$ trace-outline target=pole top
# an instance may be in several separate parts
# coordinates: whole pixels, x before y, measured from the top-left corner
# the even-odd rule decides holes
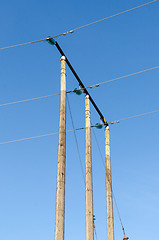
[[[87,99],[89,99],[89,95],[87,93],[85,97]]]
[[[67,57],[63,56],[59,59],[62,60],[66,60],[66,58]]]
[[[109,130],[109,126],[107,124],[106,129]]]

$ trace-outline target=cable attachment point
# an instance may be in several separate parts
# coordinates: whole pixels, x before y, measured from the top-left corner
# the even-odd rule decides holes
[[[104,124],[102,119],[100,119],[100,123],[96,123],[95,127],[98,129],[102,129],[104,127],[102,126],[107,126],[108,125],[105,119],[104,118]]]
[[[118,123],[119,123],[119,120],[115,121],[114,120],[113,124]],[[111,122],[111,124],[112,124],[112,123]]]
[[[123,240],[128,240],[129,239],[125,234]]]
[[[103,124],[99,123],[96,123],[95,127],[98,129],[102,129],[103,128]]]
[[[79,89],[76,88],[72,91],[78,95],[81,95],[82,94],[82,90],[80,88],[79,86]]]
[[[56,41],[52,38],[50,36],[45,40],[51,45],[55,45]]]
[[[124,236],[123,240],[128,240],[129,239],[125,234],[125,230],[123,226],[122,228]]]

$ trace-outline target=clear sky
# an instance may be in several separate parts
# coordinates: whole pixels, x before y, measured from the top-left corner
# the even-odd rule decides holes
[[[0,145],[0,240],[54,240],[55,215],[56,181],[58,135],[20,142]],[[159,47],[159,1],[147,6],[83,29],[69,35],[56,39],[86,86],[94,84],[159,65],[158,55]],[[159,157],[158,149],[159,135],[159,113],[125,121],[110,126],[111,142],[111,155],[113,188],[126,232],[130,239],[140,240],[156,239],[159,234],[158,225],[159,207],[158,209],[159,195],[158,187]],[[13,1],[12,0],[1,1],[0,16],[0,47],[16,44],[39,39],[58,34],[136,6],[148,2],[144,0],[123,0],[63,1],[19,0]],[[0,104],[25,99],[57,93],[60,91],[60,55],[56,48],[45,42],[0,51]],[[142,113],[159,109],[158,97],[159,81],[159,70],[155,70],[103,85],[89,91],[107,120],[112,121]],[[60,96],[55,96],[50,98],[0,107],[0,142],[40,135],[59,131],[58,130]],[[67,133],[66,176],[66,197],[65,240],[78,240],[85,239],[85,189],[73,133]],[[106,239],[106,205],[105,172],[97,146],[92,132],[93,191],[94,197],[94,213],[96,217],[96,228],[98,240]],[[72,93],[68,95],[72,111],[75,127],[84,127],[85,123],[84,108],[84,95],[78,96]],[[122,240],[123,236],[116,209],[114,205],[115,240]],[[85,151],[84,147],[85,135],[84,131],[78,131],[77,134],[83,165],[85,164]],[[67,90],[71,90],[79,86],[67,66]],[[104,159],[104,129],[95,131]],[[92,124],[101,121],[91,105],[91,118]],[[69,111],[67,107],[67,130],[72,129]]]

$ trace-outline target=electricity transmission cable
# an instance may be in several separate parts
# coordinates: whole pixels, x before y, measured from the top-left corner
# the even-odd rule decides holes
[[[52,94],[50,95],[37,97],[28,99],[21,100],[7,103],[1,104],[0,103],[0,107],[11,105],[19,103],[27,102],[37,100],[51,97],[60,95],[60,93],[56,93],[58,94]]]
[[[85,181],[84,170],[83,166],[80,152],[79,147],[78,141],[77,138],[75,130],[74,132],[74,136],[76,144],[78,155],[80,163],[82,175],[83,177],[84,186],[85,185]],[[70,105],[68,96],[67,94],[67,99],[68,107],[71,119],[71,121],[73,129],[75,129],[75,127],[73,119]]]
[[[133,73],[119,77],[108,80],[103,82],[99,83],[89,86],[85,87],[87,88],[91,88],[98,87],[101,85],[112,82],[125,78],[137,75],[143,73],[147,72],[152,70],[159,69],[159,66],[155,66],[157,67],[154,67],[143,70]],[[83,90],[81,89],[75,89],[78,90]],[[73,90],[71,91],[69,92],[71,92],[75,91]]]
[[[128,117],[123,118],[115,121],[109,122],[107,123],[111,124],[118,123],[121,121],[123,121],[135,118],[147,115],[159,112],[159,110],[157,110],[149,112],[136,115]]]
[[[91,89],[97,87],[98,87],[103,84],[105,84],[111,82],[112,82],[123,79],[124,78],[130,77],[136,75],[150,71],[157,69],[159,69],[159,66],[155,66],[157,67],[154,67],[146,69],[133,73],[126,75],[116,78],[111,79],[100,83],[94,84],[95,85],[85,87],[85,89],[89,88]],[[0,107],[7,106],[7,105],[11,105],[19,103],[27,102],[36,100],[41,99],[43,99],[55,96],[60,95],[60,93],[55,93],[57,94],[53,94],[44,96],[36,97],[28,99],[21,100],[17,101],[10,102],[8,103],[0,104]],[[67,94],[75,92],[75,90],[71,90],[66,92],[69,93]],[[76,89],[76,91],[79,90],[85,90],[81,88],[80,89]]]
[[[122,14],[127,13],[129,12],[137,9],[148,5],[158,1],[159,0],[155,0],[138,6],[132,8],[118,13],[104,18],[88,24],[82,26],[74,29],[72,30],[74,31],[87,27],[98,23],[114,17],[118,16]]]
[[[0,48],[0,50],[8,49],[17,47],[31,44],[41,42],[46,41],[51,37],[49,37],[42,39],[28,42],[24,43],[22,43],[15,45],[4,47]],[[59,34],[57,35],[56,35],[52,38],[56,38],[64,34]]]
[[[50,37],[49,37],[42,39],[29,42],[23,43],[18,44],[10,46],[0,48],[0,50],[8,49],[17,47],[31,44],[45,41],[50,39],[51,38],[56,38],[62,36],[64,36],[70,33],[72,33],[76,31],[90,26],[101,22],[118,16],[132,11],[148,5],[156,2],[159,1],[159,0],[155,0],[148,2],[144,4],[140,5],[137,6],[129,9],[112,15],[96,21],[90,23],[73,29],[63,33],[61,33],[57,35]]]
[[[108,176],[108,181],[110,185],[112,190],[112,194],[114,201],[117,211],[118,216],[122,229],[122,230],[125,236],[125,232],[123,224],[120,213],[116,199],[115,195],[110,182],[109,178]],[[106,175],[106,170],[103,157],[100,147],[96,134],[93,128],[93,132],[95,139],[96,143],[100,156],[100,158],[102,162],[104,169]]]
[[[19,142],[23,141],[28,140],[39,138],[46,137],[46,136],[50,136],[59,134],[59,132],[52,132],[54,133],[45,134],[37,136],[35,136],[26,138],[11,140],[12,141],[1,142],[0,145],[2,145],[10,143]],[[76,129],[69,130],[65,131],[68,133],[71,132],[86,129],[84,128],[78,128]]]
[[[40,138],[44,137],[58,134],[60,132],[55,132],[53,133],[45,134],[37,136],[30,137],[26,138],[13,140],[4,142],[0,142],[0,145],[2,145],[10,143],[19,142],[32,139]],[[150,112],[137,115],[125,118],[110,122],[108,122],[108,124],[112,124],[119,123],[121,121],[127,120],[143,116],[150,114],[156,113],[159,112],[159,110],[154,110],[156,111],[152,111]],[[82,127],[80,128],[69,130],[65,131],[67,132],[71,132],[75,131],[84,130],[85,128],[86,127]],[[94,126],[91,126],[91,128],[96,127],[96,125],[92,125]]]

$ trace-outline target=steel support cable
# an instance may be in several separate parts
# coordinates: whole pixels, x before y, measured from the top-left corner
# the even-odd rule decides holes
[[[155,1],[151,1],[146,3],[132,8],[112,15],[96,21],[90,23],[76,28],[60,34],[50,37],[49,37],[42,39],[29,42],[19,44],[5,47],[0,48],[0,50],[2,50],[16,47],[21,46],[27,45],[40,42],[45,41],[51,38],[56,38],[62,36],[64,36],[68,34],[86,27],[89,27],[90,26],[98,23],[112,18],[115,17],[119,16],[119,15],[127,13],[140,8],[156,2],[159,1],[159,0],[153,0]]]
[[[96,238],[96,240],[98,240],[97,235],[95,223],[94,224],[94,228],[95,226],[94,230]],[[97,141],[97,143],[98,149],[101,155],[102,156],[98,143]],[[96,139],[96,137],[95,132],[93,127],[93,133]],[[92,126],[92,121],[91,124]]]
[[[74,130],[74,136],[76,144],[78,155],[80,163],[82,173],[84,185],[85,185],[85,181],[84,170],[81,157],[79,147],[77,138],[76,133]],[[71,121],[73,129],[75,129],[73,118],[70,105],[68,95],[67,96],[67,100],[69,112],[70,113]]]
[[[152,70],[159,69],[159,66],[155,66],[157,67],[154,67],[143,70],[133,73],[126,75],[116,78],[111,79],[100,83],[95,84],[91,86],[88,86],[84,88],[76,89],[76,91],[79,90],[83,90],[88,88],[91,89],[97,87],[101,86],[100,85],[115,81],[125,78],[129,77],[143,73],[147,72]],[[0,103],[0,107],[7,106],[7,105],[11,105],[19,103],[27,102],[40,99],[48,98],[54,96],[60,95],[60,93],[55,93],[57,94],[53,94],[44,96],[36,97],[34,98],[21,100],[7,103],[1,104]],[[69,93],[67,94],[75,92],[75,90],[71,90],[66,92]]]
[[[98,240],[97,236],[97,232],[95,227],[94,229],[96,240]]]
[[[84,185],[85,185],[85,181],[84,170],[82,163],[82,161],[81,157],[78,143],[76,133],[74,130],[74,135],[77,149],[80,162],[81,169],[83,178]],[[73,129],[75,129],[74,123],[73,119],[70,105],[68,95],[67,96],[68,107],[69,109],[70,115]],[[94,229],[96,240],[98,240],[97,235],[96,227],[95,226],[95,222],[94,224]],[[91,126],[92,128],[95,126]]]
[[[118,216],[122,229],[122,230],[125,236],[125,231],[123,225],[120,213],[116,199],[114,192],[112,188],[112,187],[109,176],[108,177],[108,181],[112,190],[112,194],[114,201],[117,211]],[[93,132],[95,139],[98,150],[100,154],[101,159],[104,169],[106,175],[106,169],[102,153],[101,152],[100,145],[99,145],[97,137],[93,128]]]

